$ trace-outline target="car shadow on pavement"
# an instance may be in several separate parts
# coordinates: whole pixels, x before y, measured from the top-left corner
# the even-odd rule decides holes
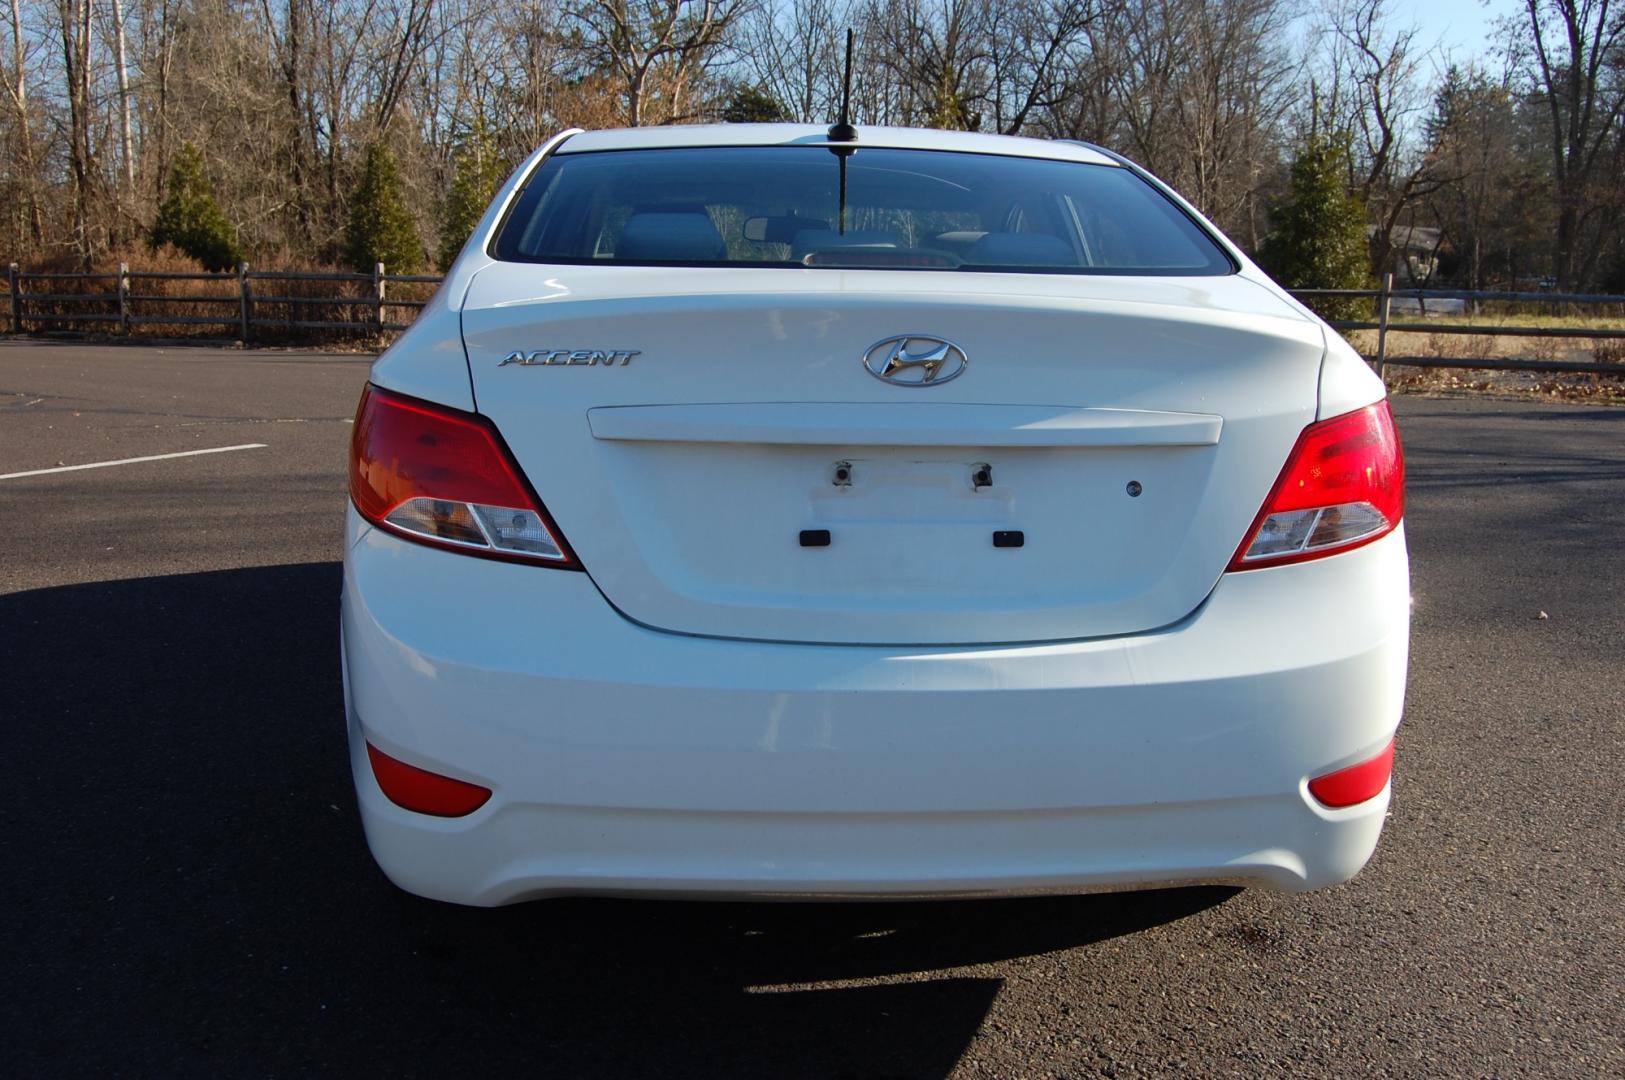
[[[338,564],[325,562],[60,587],[0,596],[0,723],[5,813],[0,842],[13,913],[0,931],[13,992],[11,1065],[20,1075],[77,1073],[433,1075],[498,1068],[563,1076],[940,1077],[948,1073],[980,1028],[1003,981],[977,965],[1082,946],[1176,920],[1226,901],[1235,890],[1212,888],[1042,899],[914,904],[737,904],[564,900],[493,910],[459,909],[399,893],[370,862],[356,818],[346,756],[337,655]]]

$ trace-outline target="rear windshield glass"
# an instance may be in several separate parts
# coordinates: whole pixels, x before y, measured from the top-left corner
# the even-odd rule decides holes
[[[1133,172],[1116,166],[938,151],[861,148],[845,158],[844,203],[842,158],[824,147],[777,147],[619,150],[552,156],[529,178],[490,251],[499,260],[536,263],[860,268],[1157,275],[1216,275],[1234,271],[1227,256],[1187,215]]]

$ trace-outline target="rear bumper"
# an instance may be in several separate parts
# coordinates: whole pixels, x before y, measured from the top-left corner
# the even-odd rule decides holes
[[[1318,562],[1225,576],[1200,612],[1164,631],[1105,641],[981,648],[802,646],[692,638],[646,630],[615,614],[586,576],[431,551],[352,522],[342,620],[352,761],[366,837],[382,869],[406,890],[482,906],[556,894],[860,896],[1017,893],[1220,880],[1300,891],[1349,879],[1370,857],[1382,825],[1389,794],[1341,811],[1324,808],[1307,795],[1308,779],[1377,753],[1400,722],[1410,605],[1403,534]],[[393,805],[376,785],[364,741],[407,762],[493,789],[491,801],[467,818],[428,818]]]

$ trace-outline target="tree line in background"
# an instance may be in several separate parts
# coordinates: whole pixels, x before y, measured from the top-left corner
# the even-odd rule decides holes
[[[1285,0],[45,0],[7,0],[0,64],[7,92],[0,121],[0,254],[32,264],[83,265],[168,245],[203,265],[339,263],[409,272],[450,263],[508,169],[560,128],[762,120],[832,121],[839,108],[845,28],[857,31],[852,108],[856,123],[929,126],[1092,141],[1119,151],[1164,177],[1290,286],[1357,286],[1390,269],[1409,281],[1625,289],[1625,1],[1526,0],[1496,20],[1497,51],[1458,65],[1428,46],[1390,0],[1332,0],[1311,12]]]

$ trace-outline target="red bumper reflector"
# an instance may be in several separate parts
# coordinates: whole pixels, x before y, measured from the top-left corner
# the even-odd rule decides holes
[[[1391,739],[1386,748],[1373,758],[1311,780],[1308,785],[1310,793],[1322,804],[1334,808],[1353,806],[1379,795],[1390,780],[1395,752],[1395,741]]]
[[[424,770],[390,757],[368,743],[367,749],[373,772],[382,791],[395,804],[418,813],[446,817],[459,817],[472,813],[487,802],[492,793],[489,789]]]

